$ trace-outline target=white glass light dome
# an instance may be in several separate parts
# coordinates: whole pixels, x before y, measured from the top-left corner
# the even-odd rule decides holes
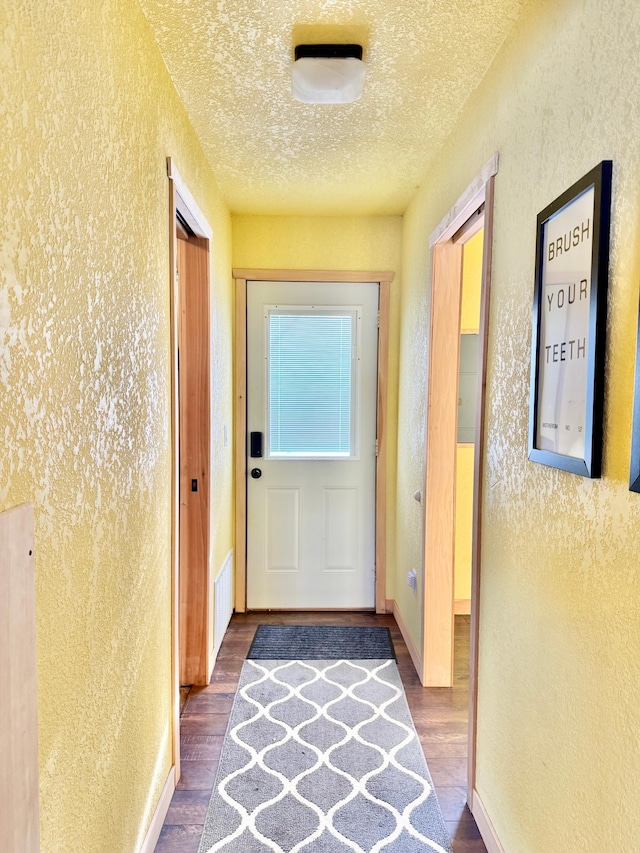
[[[296,57],[292,69],[292,87],[294,99],[304,103],[323,104],[332,104],[349,103],[357,100],[361,97],[366,76],[366,67],[361,58],[363,49],[358,45],[303,45],[297,47],[295,53]]]

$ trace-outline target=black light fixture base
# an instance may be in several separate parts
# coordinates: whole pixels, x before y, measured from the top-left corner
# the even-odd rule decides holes
[[[295,60],[306,58],[342,59],[351,58],[362,60],[363,50],[362,45],[352,44],[303,44],[295,47]]]

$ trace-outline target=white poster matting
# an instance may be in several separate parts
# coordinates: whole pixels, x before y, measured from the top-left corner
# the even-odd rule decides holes
[[[536,448],[580,459],[585,458],[585,440],[588,376],[589,332],[595,189],[592,185],[543,224],[540,302],[540,342],[538,358],[538,386]]]

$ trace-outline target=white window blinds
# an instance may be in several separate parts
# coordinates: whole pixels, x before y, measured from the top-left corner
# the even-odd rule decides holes
[[[348,314],[309,309],[284,313],[272,308],[268,315],[268,395],[269,455],[284,457],[334,456],[341,457],[354,455],[353,425],[354,367],[353,350],[355,334],[355,311]]]

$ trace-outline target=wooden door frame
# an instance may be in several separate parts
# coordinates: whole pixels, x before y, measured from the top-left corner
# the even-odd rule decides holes
[[[247,331],[247,281],[329,282],[378,284],[379,290],[377,393],[377,433],[375,543],[375,613],[386,613],[386,534],[387,414],[390,291],[394,272],[282,270],[233,268],[236,296],[235,343],[235,404],[234,417],[235,491],[235,553],[236,557],[235,612],[246,612],[246,556],[247,510],[246,479],[247,355],[246,351]]]
[[[212,230],[172,160],[169,156],[166,161],[169,187],[169,258],[170,280],[171,402],[171,588],[172,608],[171,623],[172,641],[171,683],[172,701],[172,751],[176,783],[180,776],[180,538],[180,413],[178,359],[180,337],[180,290],[176,272],[176,266],[178,254],[176,224],[178,212],[195,236],[207,241],[209,257],[213,235]],[[209,653],[208,634],[208,625],[210,618],[210,573],[208,565],[204,582],[207,608],[205,647]],[[209,675],[208,653],[200,668]],[[204,452],[210,456],[210,435],[204,444]],[[206,274],[207,288],[209,282],[210,264],[208,259]],[[207,360],[209,356],[209,329],[207,323]]]
[[[0,644],[0,670],[3,674],[4,695],[0,746],[3,766],[0,781],[0,836],[4,853],[40,853],[40,832],[37,687],[35,548],[34,539],[35,522],[33,504],[25,503],[0,513],[0,623],[2,627],[2,640]]]
[[[481,534],[485,437],[485,406],[493,232],[494,184],[500,161],[496,152],[450,210],[431,235],[429,244],[433,252],[434,266],[440,249],[460,238],[465,242],[475,232],[467,225],[484,204],[484,227],[478,358],[478,390],[476,420],[472,528],[471,623],[469,674],[469,722],[467,799],[473,813],[476,775],[476,749],[478,689],[479,616],[481,579]],[[423,611],[422,683],[427,686],[429,635],[430,626],[425,621],[426,610],[425,601],[435,590],[427,588],[425,576]],[[451,582],[451,593],[447,600],[441,600],[441,606],[453,613],[453,591]],[[425,511],[429,502],[425,474]],[[425,537],[423,559],[429,545]],[[431,363],[427,368],[430,381]],[[426,456],[430,452],[427,443]],[[452,473],[455,479],[455,466]]]

